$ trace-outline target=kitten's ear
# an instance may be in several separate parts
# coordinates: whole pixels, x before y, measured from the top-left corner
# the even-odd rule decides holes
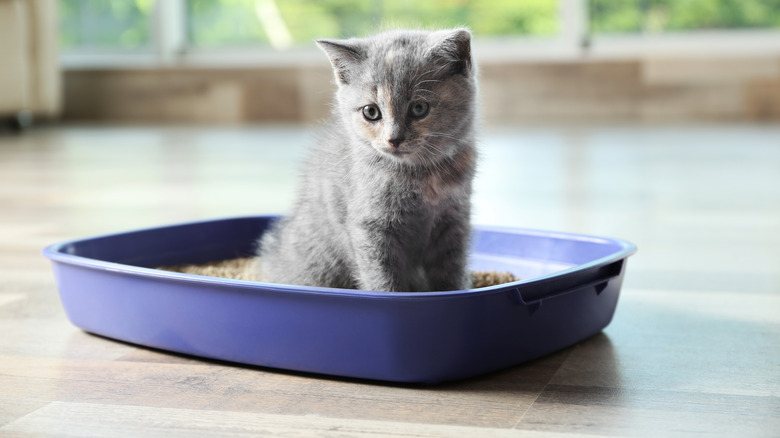
[[[326,54],[329,58],[334,70],[334,73],[339,84],[347,84],[351,81],[352,73],[357,65],[363,61],[366,56],[363,47],[357,42],[353,40],[339,40],[321,39],[315,41],[318,45]]]
[[[437,61],[443,63],[449,67],[452,74],[460,74],[470,78],[473,73],[473,64],[471,54],[471,33],[466,29],[461,28],[449,31],[436,32],[437,39],[433,50],[434,56],[438,57]]]

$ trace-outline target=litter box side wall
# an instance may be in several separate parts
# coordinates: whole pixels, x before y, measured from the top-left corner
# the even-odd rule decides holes
[[[65,311],[72,323],[88,332],[140,345],[203,357],[253,365],[340,376],[393,381],[421,381],[416,376],[427,375],[410,356],[396,357],[390,340],[399,340],[399,328],[407,318],[398,312],[391,300],[345,295],[303,293],[252,284],[215,285],[201,281],[166,281],[123,272],[88,268],[54,261],[54,270]],[[399,376],[399,368],[406,373]]]
[[[136,344],[204,357],[254,365],[299,371],[388,381],[436,383],[475,376],[531,360],[573,344],[598,332],[609,323],[616,306],[621,278],[612,278],[604,287],[591,285],[531,303],[525,303],[516,287],[482,293],[429,297],[401,297],[397,298],[301,293],[284,290],[233,285],[216,290],[207,282],[168,282],[107,270],[97,271],[55,262],[55,271],[63,304],[71,321],[86,331]]]

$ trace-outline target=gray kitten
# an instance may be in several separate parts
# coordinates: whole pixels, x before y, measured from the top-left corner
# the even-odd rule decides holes
[[[380,291],[436,291],[469,289],[471,280],[466,266],[470,229],[470,198],[476,161],[474,131],[477,85],[470,50],[470,33],[463,29],[443,31],[391,31],[363,39],[316,41],[332,62],[338,87],[332,119],[306,163],[293,212],[277,222],[260,240],[260,278],[268,282]]]

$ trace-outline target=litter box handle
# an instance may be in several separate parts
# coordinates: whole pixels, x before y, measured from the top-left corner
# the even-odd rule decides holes
[[[621,275],[624,262],[624,258],[607,265],[588,269],[570,276],[554,277],[546,279],[520,287],[514,289],[514,296],[518,303],[529,307],[534,313],[541,305],[543,300],[564,295],[581,289],[594,288],[597,295],[602,293],[606,288],[611,280]]]

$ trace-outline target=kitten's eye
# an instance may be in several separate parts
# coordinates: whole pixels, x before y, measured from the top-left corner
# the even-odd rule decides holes
[[[411,117],[417,118],[421,118],[425,117],[428,113],[429,109],[429,103],[422,101],[418,101],[412,103],[409,109],[409,113]]]
[[[362,113],[365,119],[369,121],[375,121],[380,120],[382,116],[379,109],[376,105],[373,104],[369,105],[363,106]]]

